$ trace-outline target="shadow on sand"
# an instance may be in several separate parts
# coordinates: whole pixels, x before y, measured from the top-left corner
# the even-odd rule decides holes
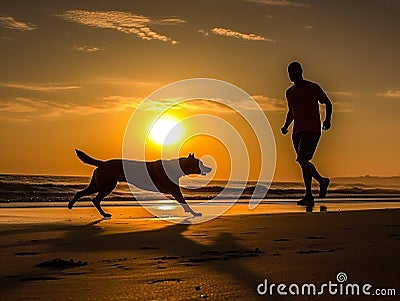
[[[264,252],[256,246],[250,249],[241,245],[240,239],[231,233],[214,231],[216,228],[210,229],[206,225],[174,224],[158,221],[157,229],[133,231],[130,226],[135,227],[135,223],[131,221],[125,222],[125,232],[121,232],[117,225],[110,224],[103,218],[84,225],[75,225],[61,224],[55,225],[41,224],[20,230],[32,238],[45,231],[49,232],[62,230],[66,234],[62,237],[54,238],[45,238],[36,242],[46,254],[52,254],[50,259],[68,254],[69,258],[89,261],[89,268],[91,264],[91,253],[107,254],[103,261],[113,260],[112,254],[128,256],[131,254],[129,265],[136,266],[139,261],[166,260],[173,266],[179,265],[181,269],[194,269],[199,265],[201,269],[195,271],[192,278],[196,279],[198,271],[204,274],[204,268],[211,274],[218,274],[228,278],[247,291],[251,295],[256,296],[256,287],[263,279],[253,271],[250,266],[246,265],[246,261],[259,256],[264,256]],[[11,284],[13,287],[23,285],[22,281],[16,281]],[[204,237],[212,242],[205,244],[199,243]],[[107,226],[116,227],[117,231],[110,231]],[[174,275],[173,267],[167,274]],[[96,269],[96,262],[91,266]]]

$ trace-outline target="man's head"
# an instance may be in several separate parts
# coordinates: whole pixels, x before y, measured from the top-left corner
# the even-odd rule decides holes
[[[302,67],[300,63],[296,61],[292,62],[288,65],[288,72],[290,80],[295,83],[303,79],[303,71]]]

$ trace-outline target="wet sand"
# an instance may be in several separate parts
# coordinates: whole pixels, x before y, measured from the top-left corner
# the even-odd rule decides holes
[[[337,282],[336,277],[339,272],[347,273],[347,283],[370,283],[374,288],[396,288],[397,297],[385,296],[383,300],[397,300],[400,290],[399,270],[400,230],[400,209],[390,209],[355,211],[299,213],[265,214],[237,214],[225,215],[201,224],[177,224],[144,215],[138,208],[114,206],[106,209],[114,215],[111,220],[99,219],[95,208],[75,208],[71,211],[64,208],[12,208],[0,209],[1,300],[205,300],[348,300],[381,299],[376,297],[331,296],[328,292],[320,296],[279,296],[277,292],[261,297],[256,292],[257,285],[267,279],[269,283],[299,284],[310,283],[320,285],[329,281]]]

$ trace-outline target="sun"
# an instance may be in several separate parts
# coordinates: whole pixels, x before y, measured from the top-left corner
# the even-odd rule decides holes
[[[183,132],[183,128],[179,121],[176,117],[169,115],[165,115],[158,118],[152,125],[149,134],[149,138],[155,143],[161,146],[165,146],[173,144],[178,142],[182,136]]]

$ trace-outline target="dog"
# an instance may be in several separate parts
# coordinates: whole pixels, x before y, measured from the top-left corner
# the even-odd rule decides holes
[[[68,208],[71,209],[77,200],[81,197],[97,193],[92,202],[102,216],[106,218],[110,218],[111,214],[104,212],[100,204],[103,198],[110,194],[117,185],[118,182],[126,182],[142,189],[159,192],[166,194],[171,194],[179,204],[183,207],[184,211],[196,216],[202,216],[202,213],[193,211],[187,203],[181,192],[179,184],[179,178],[186,175],[195,174],[205,175],[213,169],[204,165],[202,161],[195,157],[193,153],[189,154],[188,156],[170,160],[142,161],[115,159],[104,161],[93,158],[81,151],[76,149],[75,151],[79,159],[84,163],[98,167],[94,171],[89,185],[84,189],[77,192],[72,200],[68,204]]]

